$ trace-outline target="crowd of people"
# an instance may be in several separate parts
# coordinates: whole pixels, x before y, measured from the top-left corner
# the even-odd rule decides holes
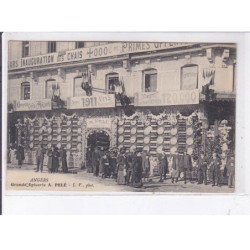
[[[228,154],[226,162],[224,165],[217,154],[213,153],[211,157],[207,157],[204,152],[200,152],[198,159],[193,160],[193,157],[185,152],[182,154],[167,154],[163,151],[157,155],[157,158],[153,158],[148,151],[144,150],[120,148],[122,149],[113,148],[106,151],[102,147],[87,148],[86,161],[85,167],[88,173],[93,173],[94,176],[114,179],[118,185],[128,185],[137,188],[142,187],[144,183],[150,182],[154,179],[159,178],[158,182],[162,182],[170,180],[173,184],[182,181],[186,184],[187,182],[207,185],[218,186],[225,184],[225,178],[228,183],[229,188],[234,187],[235,179],[235,161],[233,152]],[[48,172],[53,173],[61,172],[68,173],[67,152],[63,147],[59,150],[55,145],[50,149],[46,149],[43,144],[39,144],[36,150],[36,172],[43,172],[45,155],[47,155],[47,164]],[[20,168],[24,159],[24,152],[23,147],[19,146],[15,152],[15,156]]]
[[[67,154],[67,153],[66,149],[62,147],[59,151],[58,147],[55,144],[52,148],[52,149],[45,148],[44,144],[39,144],[37,148],[35,153],[36,161],[36,167],[35,171],[38,172],[43,172],[44,162],[45,157],[47,154],[47,160],[48,158],[47,164],[48,172],[51,173],[55,173],[59,172],[59,168],[62,173],[68,173]],[[8,154],[8,161],[9,163],[13,163],[17,160],[17,165],[21,168],[25,159],[24,148],[21,144],[17,147],[13,147],[15,146],[11,145]]]
[[[154,176],[159,176],[159,182],[163,182],[170,179],[173,184],[183,180],[185,185],[187,182],[215,186],[220,186],[224,184],[224,180],[227,180],[229,189],[230,188],[234,187],[235,171],[234,153],[230,153],[227,158],[225,167],[222,163],[218,155],[214,152],[210,158],[206,157],[205,153],[201,151],[199,158],[196,160],[185,152],[182,154],[167,154],[163,152],[157,155],[156,168],[152,163],[151,157],[148,151],[144,150],[137,150],[133,149],[129,150],[124,148],[119,149],[104,150],[97,147],[93,150],[89,148],[87,154],[87,172],[91,173],[102,178],[111,178],[115,179],[118,185],[129,185],[137,188],[143,186],[143,183],[150,182]],[[158,169],[157,170],[156,174],[152,168]]]

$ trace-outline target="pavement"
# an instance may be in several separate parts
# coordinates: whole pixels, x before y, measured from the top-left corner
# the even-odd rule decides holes
[[[18,166],[8,165],[7,168],[6,178],[7,190],[43,191],[60,191],[95,192],[151,192],[155,193],[160,192],[175,193],[173,192],[192,193],[230,193],[234,192],[234,188],[229,188],[225,185],[220,187],[216,186],[214,187],[210,184],[207,185],[187,182],[185,185],[183,180],[176,183],[172,183],[170,178],[169,178],[163,182],[159,182],[159,177],[157,176],[152,178],[150,182],[144,182],[142,188],[135,188],[125,185],[118,185],[114,179],[97,177],[92,174],[80,169],[70,169],[70,173],[65,174],[63,173],[48,173],[47,169],[45,168],[44,172],[35,172],[35,166],[29,165],[23,165],[20,169]]]

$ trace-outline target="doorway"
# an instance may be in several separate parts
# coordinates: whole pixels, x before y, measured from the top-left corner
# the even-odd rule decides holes
[[[92,166],[92,154],[94,151],[96,147],[101,151],[104,152],[108,150],[110,146],[110,137],[107,132],[106,132],[102,130],[96,130],[92,132],[87,136],[87,141],[86,158],[86,162],[87,168]],[[91,172],[91,170],[88,171]]]

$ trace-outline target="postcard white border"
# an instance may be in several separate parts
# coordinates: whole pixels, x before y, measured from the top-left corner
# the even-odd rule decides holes
[[[249,168],[247,168],[246,151],[247,147],[246,130],[247,117],[245,108],[248,108],[249,98],[247,100],[247,84],[249,63],[247,59],[249,58],[248,45],[250,40],[248,35],[243,33],[162,33],[153,32],[149,33],[142,32],[120,33],[113,32],[77,33],[72,32],[70,33],[7,33],[3,35],[3,89],[2,108],[3,112],[2,123],[2,143],[3,147],[2,156],[3,169],[2,167],[3,180],[2,184],[3,192],[3,213],[18,214],[45,214],[115,214],[119,213],[132,214],[150,214],[154,213],[161,214],[198,214],[202,213],[215,214],[237,213],[244,212],[244,204],[249,204]],[[236,191],[232,194],[180,193],[146,193],[128,192],[111,193],[63,192],[29,192],[20,191],[16,192],[10,191],[6,191],[5,181],[6,171],[6,139],[6,128],[7,106],[7,95],[5,94],[7,90],[7,41],[12,40],[82,40],[90,41],[92,40],[101,41],[142,41],[197,42],[230,42],[237,43],[237,67],[236,130]]]

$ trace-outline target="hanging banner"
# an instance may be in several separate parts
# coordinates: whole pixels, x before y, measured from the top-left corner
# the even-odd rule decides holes
[[[94,59],[99,58],[109,57],[122,55],[127,54],[143,52],[163,50],[176,48],[189,46],[190,45],[195,45],[191,43],[180,43],[158,42],[153,43],[145,42],[116,42],[118,43],[113,43],[97,46],[72,50],[63,52],[53,53],[35,56],[31,57],[19,58],[8,62],[8,69],[11,70],[23,68],[46,66],[54,64],[63,63],[74,62]]]
[[[154,92],[150,93],[151,92],[140,93],[136,93],[135,98],[135,106],[159,106],[178,105],[199,104],[199,91],[200,90],[197,89],[193,90],[187,90],[171,91],[163,93]]]
[[[76,97],[68,98],[67,103],[67,108],[70,109],[81,109],[100,108],[104,108],[115,107],[115,98],[114,94],[103,94],[105,95],[88,96]]]
[[[43,99],[41,100],[23,100],[15,101],[14,104],[14,111],[26,111],[43,110],[51,110],[52,108],[52,106],[51,99]]]
[[[111,118],[87,118],[86,121],[86,127],[89,128],[111,128],[111,124],[112,124]]]

